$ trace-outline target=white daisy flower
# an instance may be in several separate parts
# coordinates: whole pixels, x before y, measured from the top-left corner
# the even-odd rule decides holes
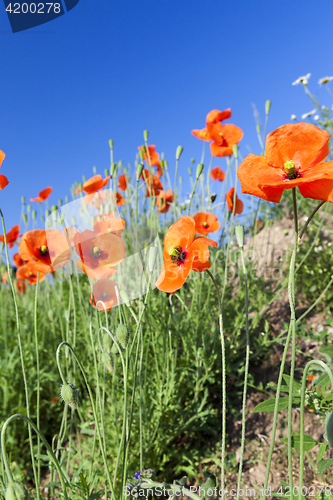
[[[296,120],[296,115],[294,114],[291,115],[291,120]]]
[[[303,119],[304,119],[313,115],[316,111],[316,109],[315,109],[311,111],[303,114],[301,117]]]
[[[302,85],[307,85],[308,83],[309,78],[311,77],[311,73],[308,73],[307,75],[299,77],[297,80],[292,83],[292,85],[296,85],[300,83],[304,84]]]
[[[314,116],[314,120],[317,121],[318,121],[320,117],[319,116],[318,114]]]
[[[318,83],[319,85],[326,84],[331,81],[333,80],[333,77],[326,76],[326,77],[319,79]]]

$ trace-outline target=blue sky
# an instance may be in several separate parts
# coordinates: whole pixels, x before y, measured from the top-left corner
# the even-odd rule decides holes
[[[206,114],[213,109],[232,108],[232,117],[229,121],[244,129],[244,137],[240,144],[242,154],[260,153],[253,116],[252,102],[256,105],[263,118],[266,99],[271,99],[272,105],[268,132],[289,121],[293,112],[299,117],[314,108],[301,87],[290,84],[300,76],[312,72],[309,87],[328,106],[331,102],[325,88],[319,88],[318,78],[333,74],[333,40],[332,35],[333,3],[329,0],[322,0],[317,6],[310,0],[278,1],[257,0],[189,1],[80,0],[79,4],[67,14],[47,24],[16,34],[12,34],[4,6],[0,6],[1,124],[0,147],[6,154],[1,171],[11,182],[0,194],[0,205],[5,215],[8,230],[19,221],[22,194],[28,199],[47,186],[54,187],[49,204],[55,204],[67,195],[72,184],[92,175],[93,165],[101,175],[109,165],[109,138],[114,140],[115,160],[134,163],[137,147],[143,143],[143,129],[149,129],[149,143],[156,145],[157,151],[165,153],[172,178],[176,147],[181,144],[184,148],[178,171],[186,179],[191,157],[200,162],[202,142],[191,135],[191,129],[204,127]],[[216,159],[213,164],[225,168],[225,159]]]

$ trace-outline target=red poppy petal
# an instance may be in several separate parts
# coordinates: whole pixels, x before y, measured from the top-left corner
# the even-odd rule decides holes
[[[233,148],[230,146],[226,147],[220,146],[214,142],[215,143],[210,144],[211,153],[213,157],[220,157],[231,156],[233,153]]]
[[[0,150],[0,167],[5,157],[6,156],[4,152]]]
[[[275,185],[278,179],[280,179],[281,174],[267,164],[267,161],[265,157],[257,155],[249,154],[243,161],[239,167],[237,173],[238,177],[240,180],[243,193],[250,194],[266,200],[279,203],[284,189],[280,187],[278,189]],[[265,189],[259,187],[259,183],[263,183],[264,180],[266,185]]]
[[[183,216],[178,221],[171,225],[165,235],[164,242],[164,259],[166,260],[170,259],[169,250],[173,248],[181,247],[185,251],[191,244],[194,238],[195,234],[195,222],[193,218],[189,216]]]
[[[328,143],[330,136],[328,132],[319,128],[312,124],[308,123],[285,124],[267,135],[266,143],[266,155],[268,164],[277,168],[282,168],[285,162],[293,160],[296,166],[305,169],[322,162],[326,159],[329,153]]]
[[[2,175],[0,175],[0,189],[4,189],[9,183],[9,182],[6,176]]]
[[[192,264],[192,260],[191,258],[187,260],[181,265],[178,265],[170,261],[165,261],[162,270],[158,279],[155,284],[158,289],[165,292],[169,293],[173,293],[181,288],[185,282],[191,270]]]

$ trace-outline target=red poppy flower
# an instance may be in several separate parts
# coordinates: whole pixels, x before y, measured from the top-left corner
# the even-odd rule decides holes
[[[120,236],[125,226],[125,220],[120,218],[114,217],[110,217],[103,220],[97,221],[96,221],[93,227],[93,231],[96,233],[103,234],[109,233],[113,234],[117,236]]]
[[[74,194],[80,194],[82,192],[82,188],[83,187],[79,186],[75,189]]]
[[[117,206],[121,206],[125,204],[125,199],[120,193],[116,192],[116,202]]]
[[[192,134],[197,138],[205,140],[209,142],[214,140],[209,131],[208,132],[207,124],[211,125],[220,123],[222,121],[231,117],[231,111],[229,107],[228,109],[227,109],[223,111],[213,110],[207,114],[206,119],[206,128],[202,129],[198,129],[192,130]]]
[[[20,226],[19,225],[15,225],[7,234],[6,232],[7,245],[8,243],[9,248],[12,248],[17,239],[19,235]],[[5,240],[4,239],[4,235],[2,235],[0,236],[0,240],[4,245]]]
[[[261,156],[250,154],[242,162],[237,173],[241,183],[243,193],[248,193],[272,202],[279,202],[284,190],[298,187],[303,197],[333,202],[333,161],[324,162],[329,153],[328,143],[330,136],[328,132],[308,123],[292,123],[280,127],[268,135],[266,141],[266,156]]]
[[[220,157],[231,156],[233,153],[233,145],[237,144],[242,139],[243,135],[243,131],[238,127],[232,124],[221,125],[220,123],[211,125],[207,123],[207,128],[209,132],[210,136],[214,141],[210,146],[212,156],[216,157]]]
[[[9,182],[6,176],[2,175],[0,175],[0,189],[4,189],[9,183]]]
[[[45,277],[45,273],[38,271],[38,270],[37,259],[33,258],[28,263],[21,266],[17,269],[16,274],[16,278],[19,280],[28,280],[29,284],[33,284],[37,283],[38,272],[39,272],[39,282],[43,281]]]
[[[36,229],[27,232],[23,234],[20,246],[19,253],[23,260],[28,261],[33,258],[37,259],[35,266],[40,272],[47,273],[51,272],[64,266],[69,261],[70,255],[70,250],[66,236],[60,231],[53,229],[42,230]]]
[[[25,264],[26,262],[20,257],[19,253],[17,253],[13,255],[13,260],[16,267],[19,267]]]
[[[208,246],[217,246],[217,242],[203,237],[194,238],[195,234],[195,222],[193,218],[189,216],[184,216],[175,223],[171,225],[166,234],[164,240],[164,262],[162,271],[156,283],[158,289],[169,293],[173,293],[179,289],[185,282],[191,270],[198,272],[202,272],[210,268],[209,255],[209,251]]]
[[[1,166],[1,165],[5,157],[6,156],[4,152],[0,150],[0,168]]]
[[[24,280],[17,280],[16,283],[17,290],[18,294],[22,295],[26,290],[26,284]]]
[[[199,212],[195,214],[194,213],[193,218],[195,222],[195,232],[198,234],[205,235],[205,236],[210,232],[214,232],[218,230],[220,226],[220,222],[219,224],[218,219],[214,214],[210,213],[207,213]]]
[[[163,190],[163,187],[161,182],[158,176],[156,175],[151,174],[147,169],[144,169],[142,174],[141,177],[145,180],[147,187],[147,191],[146,195],[147,197],[156,196]]]
[[[117,297],[115,289],[116,285],[117,286],[115,282],[107,279],[103,279],[94,283],[93,288],[93,306],[96,308],[97,301],[103,301],[105,305],[107,310],[110,310],[113,306],[118,305]],[[103,304],[99,303],[98,306],[98,310],[104,310]],[[119,298],[121,298],[120,293],[119,294]],[[89,298],[90,302],[91,302],[91,297]]]
[[[118,188],[124,191],[127,189],[127,185],[129,178],[124,174],[123,174],[119,176],[118,183]]]
[[[52,191],[52,187],[48,187],[43,190],[39,192],[39,196],[36,198],[31,198],[30,201],[35,201],[40,202],[44,201],[48,198]]]
[[[234,198],[235,188],[231,188],[229,192],[227,193],[226,198],[227,204],[229,211],[233,213],[234,202]],[[241,214],[244,206],[242,201],[238,198],[237,193],[236,195],[236,203],[235,214]]]
[[[171,189],[170,189],[166,192],[163,190],[158,193],[156,200],[156,205],[158,208],[158,213],[167,213],[170,207],[170,206],[174,200],[174,195]]]
[[[142,155],[143,160],[146,160],[149,166],[156,166],[157,170],[156,175],[159,177],[163,175],[163,170],[161,166],[160,157],[160,156],[155,150],[155,145],[151,145],[149,146],[148,147],[148,154],[145,146],[139,147],[138,149],[143,151],[143,157]]]
[[[9,183],[9,182],[6,176],[2,175],[0,175],[0,189],[4,189]],[[4,152],[0,150],[0,167],[5,157],[5,153]]]
[[[215,167],[211,172],[211,177],[214,181],[215,180],[223,181],[225,177],[225,175],[221,168],[219,167]]]
[[[8,271],[5,271],[2,275],[2,283],[4,284],[8,283]]]
[[[99,174],[92,177],[88,180],[82,185],[82,189],[85,193],[92,194],[96,192],[106,186],[110,178],[110,176],[108,176],[103,180],[100,174]]]
[[[124,243],[121,238],[111,233],[101,234],[88,230],[86,230],[81,233],[76,233],[73,240],[76,253],[79,255],[80,259],[77,264],[80,269],[92,279],[103,279],[110,277],[116,273],[115,266],[122,262],[126,255],[126,248]]]

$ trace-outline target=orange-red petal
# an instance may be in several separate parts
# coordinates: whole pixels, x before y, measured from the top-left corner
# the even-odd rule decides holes
[[[4,189],[9,183],[9,182],[6,176],[2,175],[0,175],[0,189]]]
[[[189,216],[182,216],[178,221],[171,225],[165,235],[164,242],[164,259],[169,261],[170,257],[169,250],[173,248],[181,247],[184,251],[189,248],[193,241],[195,234],[195,222],[193,218]]]
[[[198,237],[194,239],[194,240],[189,249],[190,253],[193,257],[192,267],[193,271],[202,272],[210,268],[211,265],[209,259],[209,250],[208,246],[212,246],[217,247],[218,243],[210,239],[202,237]]]
[[[192,256],[186,260],[183,264],[179,265],[170,261],[165,261],[159,277],[155,284],[158,289],[165,292],[169,293],[173,293],[182,287],[186,280],[191,270],[192,266]]]
[[[290,161],[294,161],[296,168],[302,167],[302,171],[324,161],[327,157],[329,153],[328,142],[330,138],[329,133],[325,130],[320,129],[311,123],[301,123],[303,122],[283,125],[267,135],[266,144],[266,153],[267,163],[272,166],[278,168],[283,168],[285,162]]]

